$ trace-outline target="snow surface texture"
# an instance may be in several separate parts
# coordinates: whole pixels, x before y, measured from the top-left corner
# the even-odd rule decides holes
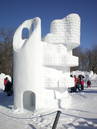
[[[61,114],[59,119],[58,124],[56,129],[97,129],[97,75],[92,72],[87,72],[75,71],[71,74],[73,74],[77,75],[82,74],[86,77],[92,81],[92,85],[91,88],[85,88],[85,90],[81,92],[75,93],[69,93],[70,98],[71,96],[71,106],[69,106],[67,110],[67,108],[60,109],[62,113]],[[52,127],[56,114],[56,110],[51,110],[47,109],[38,111],[39,112],[34,112],[34,113],[30,111],[28,112],[23,112],[23,114],[22,115],[19,111],[13,110],[12,110],[14,105],[13,104],[13,96],[9,96],[9,97],[2,91],[3,89],[2,83],[1,82],[3,82],[3,77],[2,75],[4,74],[0,74],[0,83],[0,129],[41,129],[52,129]],[[64,105],[66,105],[66,97],[64,100]],[[69,102],[70,100],[68,100],[68,104]],[[94,85],[95,83],[96,85]]]
[[[72,49],[80,45],[80,17],[76,14],[71,14],[66,17],[62,19],[52,21],[50,33],[46,35],[43,41],[41,39],[41,22],[40,18],[37,17],[33,19],[23,22],[16,31],[13,39],[14,61],[14,69],[13,67],[14,75],[13,79],[14,83],[14,108],[18,110],[23,111],[23,109],[32,110],[37,110],[45,108],[49,108],[50,109],[55,108],[59,108],[63,106],[62,102],[65,95],[68,96],[66,89],[68,87],[73,87],[74,85],[74,79],[70,77],[70,67],[77,66],[78,64],[78,58],[72,55]],[[22,39],[22,33],[24,28],[28,29],[29,34],[29,38],[27,39]],[[32,32],[32,24],[34,28]]]

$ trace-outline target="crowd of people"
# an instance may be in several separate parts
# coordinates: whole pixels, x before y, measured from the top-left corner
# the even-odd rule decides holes
[[[70,93],[71,92],[76,92],[84,90],[85,83],[84,78],[86,78],[82,75],[78,75],[78,76],[77,78],[75,74],[74,76],[72,75],[70,76],[74,78],[74,87],[72,87],[68,89]],[[89,80],[88,79],[86,83],[87,87],[87,88],[91,87],[91,81]]]
[[[9,80],[8,77],[5,77],[4,80],[4,92],[9,96],[11,96],[13,93],[13,86],[12,81]]]
[[[91,87],[91,81],[89,80],[87,80],[86,85],[84,79],[85,77],[82,75],[77,75],[79,76],[73,75],[75,76],[71,75],[70,76],[74,78],[74,86],[69,88],[68,87],[68,91],[72,93],[72,92],[76,92],[84,90],[84,86],[87,85],[87,88]],[[7,76],[6,78],[5,76],[4,81],[4,93],[5,91],[7,95],[10,96],[13,94],[13,81],[10,81]],[[12,80],[13,80],[13,79],[12,78]]]

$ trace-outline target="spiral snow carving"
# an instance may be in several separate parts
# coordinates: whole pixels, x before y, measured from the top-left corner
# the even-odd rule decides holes
[[[57,108],[60,106],[57,99],[60,98],[60,102],[61,102],[61,98],[64,93],[66,89],[66,88],[74,86],[74,83],[73,78],[70,77],[70,67],[77,66],[78,64],[78,58],[72,55],[72,49],[76,47],[80,44],[80,19],[78,15],[76,14],[70,14],[65,18],[57,20],[54,20],[51,24],[50,33],[45,36],[44,40],[41,39],[41,22],[40,18],[37,17],[33,19],[23,22],[16,31],[14,35],[13,41],[14,61],[13,73],[14,91],[14,108],[19,110],[22,111],[25,109],[34,111],[40,109],[49,108],[49,109],[53,108]],[[29,35],[27,39],[23,39],[22,37],[23,29],[27,28]],[[32,26],[34,26],[33,30],[32,31]]]

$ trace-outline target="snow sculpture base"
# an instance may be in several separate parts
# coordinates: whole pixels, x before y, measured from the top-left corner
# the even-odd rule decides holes
[[[54,20],[51,24],[51,28],[50,33],[46,35],[43,42],[41,39],[41,22],[40,18],[37,17],[33,19],[25,21],[16,31],[13,39],[14,61],[14,65],[13,69],[14,73],[13,80],[14,78],[14,105],[15,109],[17,109],[21,110],[26,109],[34,111],[35,110],[47,108],[51,109],[52,108],[56,108],[60,107],[58,101],[60,98],[60,103],[66,89],[66,88],[74,86],[74,82],[73,78],[70,77],[70,67],[77,66],[78,64],[78,58],[72,55],[72,49],[76,47],[80,44],[80,19],[78,15],[76,14],[71,14],[66,17],[66,18],[59,20]],[[29,34],[29,38],[27,39],[22,39],[22,35],[24,27],[28,30]],[[34,25],[34,29],[32,32],[32,25]]]

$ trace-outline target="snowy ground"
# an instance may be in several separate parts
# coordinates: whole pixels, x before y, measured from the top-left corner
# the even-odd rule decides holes
[[[70,105],[69,107],[64,109],[60,109],[61,111],[61,113],[58,124],[56,129],[97,129],[97,87],[95,86],[90,87],[92,88],[85,88],[85,90],[81,92],[75,93],[69,93],[69,97]],[[6,96],[1,87],[0,92],[0,129],[52,129],[52,127],[56,114],[56,110],[49,110],[41,111],[33,113],[31,112],[27,112],[27,111],[23,113],[15,112],[13,109],[13,96]],[[64,99],[64,103],[66,102]],[[93,76],[92,77],[93,79]]]
[[[93,88],[86,89],[82,92],[76,93],[70,93],[71,99],[72,100],[71,107],[68,109],[61,109],[61,113],[59,121],[57,127],[57,129],[97,129],[97,87],[91,87]],[[8,97],[1,89],[0,94],[0,129],[52,129],[52,126],[56,115],[56,111],[49,111],[49,110],[38,113],[37,112],[33,114],[32,112],[26,112],[22,114],[18,113],[15,113],[13,109],[12,110],[13,104],[13,96]],[[50,113],[52,114],[49,114]]]

